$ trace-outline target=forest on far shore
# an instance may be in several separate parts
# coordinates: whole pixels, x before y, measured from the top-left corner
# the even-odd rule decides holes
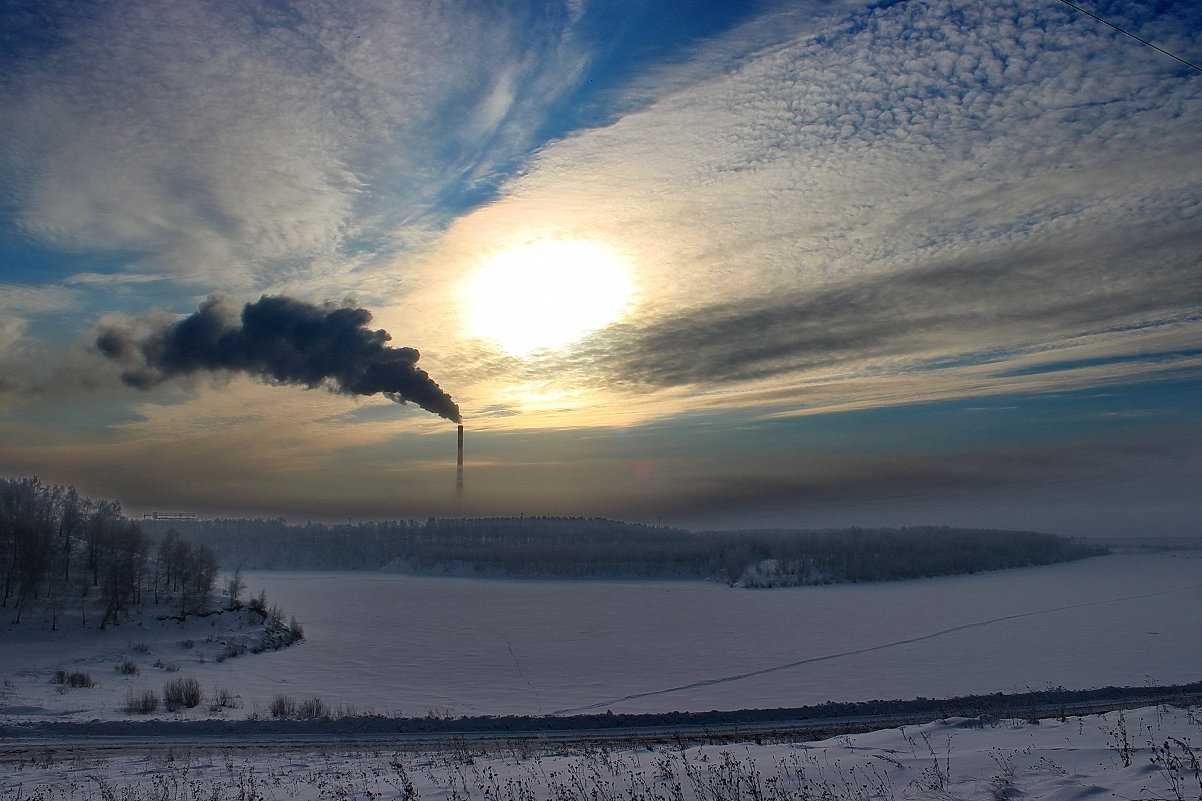
[[[143,520],[148,533],[176,531],[221,553],[224,564],[249,569],[390,570],[414,574],[533,578],[610,579],[701,579],[722,581],[732,586],[765,587],[903,579],[969,573],[1063,562],[1107,553],[1107,549],[1047,533],[926,526],[890,529],[788,530],[697,532],[594,518],[523,517],[519,518],[458,518],[336,524],[313,523],[289,524],[283,519]]]
[[[269,569],[386,570],[423,575],[590,579],[703,579],[752,588],[903,579],[979,572],[1068,561],[1107,553],[1107,549],[1047,533],[924,526],[892,529],[786,530],[700,532],[592,518],[550,517],[434,519],[336,524],[288,524],[284,519],[130,520],[122,515],[119,502],[81,497],[73,488],[50,485],[31,479],[0,479],[0,607],[13,607],[16,621],[29,603],[47,606],[53,627],[62,615],[77,614],[85,623],[89,609],[98,607],[101,627],[118,619],[129,607],[174,596],[181,615],[206,605],[220,564],[229,569]]]

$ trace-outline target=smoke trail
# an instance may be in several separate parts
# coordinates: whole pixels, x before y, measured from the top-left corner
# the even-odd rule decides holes
[[[461,413],[452,399],[416,364],[420,352],[410,347],[388,347],[389,333],[367,328],[371,313],[358,307],[313,304],[283,296],[262,296],[257,302],[247,303],[236,317],[219,297],[210,297],[194,314],[171,324],[161,323],[147,332],[118,324],[103,325],[95,343],[105,356],[123,363],[122,381],[144,390],[176,377],[203,371],[243,372],[271,383],[327,387],[333,391],[350,395],[370,395],[379,393],[399,403],[410,401],[458,424]]]

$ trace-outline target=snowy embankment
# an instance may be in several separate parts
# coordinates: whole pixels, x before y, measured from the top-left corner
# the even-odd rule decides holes
[[[217,665],[286,647],[302,637],[278,620],[240,604],[236,607],[182,615],[164,605],[147,607],[141,613],[103,629],[68,621],[59,630],[50,630],[35,618],[0,629],[3,646],[0,662],[3,684],[0,688],[0,720],[83,720],[134,715],[133,705],[153,698],[153,707],[140,710],[147,713],[160,711],[166,684],[197,681],[192,676],[198,666]],[[201,689],[202,704],[187,704],[167,711],[183,714],[187,709],[199,707],[197,714],[221,714],[237,706],[236,693],[223,685]]]
[[[236,719],[221,717],[186,719],[180,716],[118,720],[15,720],[0,723],[0,738],[9,748],[69,745],[88,748],[152,744],[196,745],[201,743],[296,744],[319,742],[357,743],[446,742],[462,739],[588,740],[597,744],[636,737],[694,741],[698,738],[739,740],[754,732],[760,735],[809,739],[958,717],[1006,718],[1020,716],[1031,723],[1161,704],[1186,708],[1202,704],[1202,682],[1187,685],[1132,687],[1109,687],[1075,691],[1059,688],[1015,694],[972,695],[941,699],[879,700],[822,704],[796,708],[720,710],[645,714],[586,714],[530,716],[394,717],[375,715],[284,717]]]
[[[1074,801],[1099,798],[1184,800],[1202,797],[1200,754],[1191,743],[1202,734],[1202,721],[1196,709],[1152,707],[1034,724],[1017,719],[957,718],[812,742],[726,743],[718,745],[652,744],[633,737],[629,744],[571,750],[563,745],[457,739],[436,750],[360,748],[330,743],[281,749],[200,745],[79,752],[69,748],[0,752],[0,801],[39,799],[166,801],[316,801],[320,799],[439,799],[497,801],[618,801],[732,801],[743,798],[759,801],[948,801],[954,799],[993,801],[1022,798]]]

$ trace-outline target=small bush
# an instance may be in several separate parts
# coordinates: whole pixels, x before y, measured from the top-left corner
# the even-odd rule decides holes
[[[175,711],[181,708],[194,708],[201,703],[203,696],[199,682],[194,677],[173,679],[165,684],[163,694],[164,704],[168,711]]]
[[[210,711],[217,712],[224,708],[236,708],[238,704],[233,693],[226,688],[215,687],[212,693],[211,698]]]
[[[157,710],[159,701],[157,696],[152,690],[134,691],[132,690],[126,693],[123,709],[127,714],[151,714]]]
[[[308,719],[331,716],[331,711],[329,704],[319,697],[314,697],[298,701],[291,696],[280,694],[274,697],[269,707],[272,716],[278,718],[297,718]]]
[[[133,650],[146,654],[150,654],[150,646],[144,642],[130,642],[129,647]]]
[[[297,717],[309,719],[329,716],[330,712],[329,706],[324,700],[319,697],[315,697],[310,699],[304,699],[298,703],[296,713]]]
[[[247,652],[247,646],[243,643],[229,643],[216,657],[216,662],[222,662],[230,658],[235,658]]]
[[[296,717],[297,705],[295,700],[290,696],[278,694],[273,699],[269,707],[269,710],[273,717],[279,718]]]
[[[186,650],[191,649],[195,646],[195,641],[192,639],[186,639],[179,642],[180,647]]]
[[[95,686],[94,680],[85,672],[68,672],[61,670],[56,670],[52,677],[52,683],[66,685],[79,688],[91,688]]]
[[[136,675],[139,673],[139,669],[136,663],[127,658],[118,663],[115,667],[116,671],[124,675]]]

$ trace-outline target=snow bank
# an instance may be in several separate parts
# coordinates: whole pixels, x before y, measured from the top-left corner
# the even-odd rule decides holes
[[[818,798],[830,801],[948,801],[954,799],[993,801],[1022,798],[1079,801],[1097,798],[1195,799],[1202,796],[1198,751],[1190,743],[1202,733],[1202,721],[1194,709],[1150,708],[1029,725],[1019,720],[961,718],[812,742],[747,743],[693,746],[631,743],[629,747],[589,747],[571,752],[560,745],[457,740],[438,750],[358,750],[333,743],[284,750],[204,746],[93,751],[49,750],[1,753],[0,801],[65,798],[74,801],[162,801],[370,799],[454,799],[458,801],[560,801],[592,799],[643,799],[647,801],[715,801],[745,798],[763,801],[800,801]]]

